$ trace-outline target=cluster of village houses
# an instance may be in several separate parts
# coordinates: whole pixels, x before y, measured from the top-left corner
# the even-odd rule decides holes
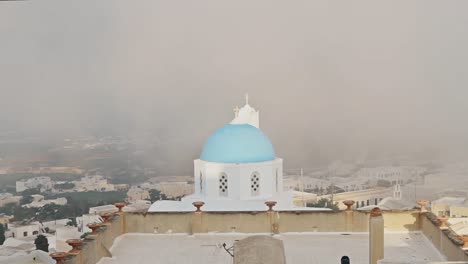
[[[461,191],[456,191],[439,190],[439,194],[432,191],[425,192],[423,187],[427,185],[421,177],[425,170],[419,167],[379,167],[358,169],[346,177],[337,173],[331,177],[321,177],[317,175],[309,175],[305,176],[297,174],[285,176],[284,189],[294,191],[294,203],[300,206],[315,202],[323,198],[334,201],[342,210],[346,208],[342,202],[346,200],[355,200],[354,209],[365,210],[377,206],[384,210],[410,210],[416,208],[415,200],[422,196],[427,196],[430,201],[429,207],[435,215],[449,218],[447,223],[454,232],[460,235],[468,235],[468,193]],[[99,214],[117,210],[112,204],[90,208],[88,213],[75,219],[74,224],[70,224],[70,219],[59,219],[49,222],[9,223],[10,216],[0,216],[0,223],[7,224],[6,241],[0,248],[0,260],[30,253],[35,250],[34,240],[38,234],[43,234],[48,238],[50,251],[68,251],[71,247],[64,241],[74,238],[78,238],[90,231],[86,224],[102,221]],[[53,186],[64,184],[64,182],[54,182],[48,177],[42,176],[17,182],[16,186],[18,194],[30,188],[39,188],[45,192],[57,193],[65,192],[100,191],[127,190],[127,205],[124,210],[147,210],[150,206],[150,190],[155,189],[169,197],[180,197],[193,192],[193,184],[188,177],[160,177],[152,179],[147,182],[133,186],[111,184],[103,176],[86,176],[77,181],[73,181],[74,187],[66,190],[57,189]],[[40,207],[49,203],[66,204],[66,199],[45,200],[43,195],[33,195],[33,201],[23,207]],[[318,194],[306,191],[319,187],[325,188],[331,185],[335,186],[343,191],[338,193]],[[0,195],[0,206],[10,203],[19,203],[21,196],[5,193]],[[386,181],[390,185],[380,186],[376,183],[380,180]],[[415,185],[421,190],[417,197],[413,192]]]

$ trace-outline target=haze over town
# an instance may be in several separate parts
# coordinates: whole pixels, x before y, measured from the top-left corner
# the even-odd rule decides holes
[[[446,157],[466,152],[468,126],[463,120],[468,109],[467,98],[467,33],[464,2],[450,5],[435,1],[419,1],[401,4],[393,3],[377,4],[366,0],[343,4],[300,1],[295,4],[263,1],[226,3],[207,1],[192,3],[166,3],[149,1],[140,5],[123,1],[67,3],[56,1],[1,3],[0,18],[2,40],[0,54],[2,105],[0,116],[2,130],[20,132],[29,136],[53,139],[114,135],[136,138],[151,135],[136,143],[143,146],[153,145],[156,153],[147,159],[172,163],[159,168],[165,173],[177,174],[190,173],[190,161],[197,156],[207,136],[232,116],[232,108],[243,103],[244,94],[248,92],[252,103],[262,110],[262,128],[275,144],[277,153],[287,160],[286,166],[294,168],[325,164],[338,159],[353,159],[358,156],[383,157],[406,155],[427,159]]]
[[[277,210],[329,211],[352,210],[368,213],[375,206],[387,211],[424,212],[426,204],[437,217],[451,217],[452,232],[468,236],[468,188],[468,125],[466,121],[468,90],[468,2],[464,1],[353,1],[337,3],[324,1],[226,1],[207,0],[190,2],[168,1],[30,1],[0,1],[0,188],[0,261],[29,254],[37,248],[32,243],[39,233],[47,236],[51,251],[68,251],[67,238],[85,238],[91,231],[88,225],[103,221],[102,214],[116,211],[115,202],[126,202],[126,212],[143,211],[147,213],[192,212],[202,196],[207,211],[261,211],[274,197]],[[426,235],[407,244],[405,250],[414,250],[422,260],[426,255]],[[233,140],[219,136],[226,127],[230,134],[240,133],[231,124],[250,127]],[[433,251],[432,260],[451,259],[445,252]],[[396,248],[406,234],[390,236]],[[238,153],[235,147],[224,152],[215,150],[245,144],[246,148]],[[304,226],[303,232],[318,231]],[[356,229],[367,232],[367,225]],[[354,201],[350,208],[343,202]],[[425,201],[415,209],[416,201]],[[235,172],[231,166],[242,168]]]

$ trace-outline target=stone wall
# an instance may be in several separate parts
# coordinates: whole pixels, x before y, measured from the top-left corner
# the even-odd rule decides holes
[[[105,227],[100,229],[97,235],[88,236],[78,254],[69,256],[65,260],[65,264],[95,264],[101,257],[110,256],[109,250],[117,237],[125,233],[186,233],[190,234],[197,233],[215,232],[224,233],[230,232],[247,233],[272,233],[295,232],[369,232],[369,213],[360,211],[320,212],[311,211],[307,212],[287,212],[265,211],[263,212],[199,212],[177,213],[161,213],[129,212],[116,214]],[[466,253],[447,235],[437,226],[437,219],[431,221],[428,214],[421,214],[417,211],[384,211],[385,231],[414,231],[421,230],[434,245],[438,249],[451,260],[468,260]]]
[[[422,233],[427,237],[440,252],[446,256],[448,261],[468,261],[468,253],[461,249],[461,241],[458,241],[450,231],[442,231],[439,226],[439,222],[434,214],[428,212],[420,215],[421,229]]]
[[[328,212],[324,211],[318,212],[309,211],[309,212],[274,212],[213,212],[191,213],[130,213],[126,214],[127,222],[127,228],[126,232],[137,233],[199,233],[214,232],[267,233],[271,232],[275,233],[282,232],[368,232],[368,212],[352,211]],[[401,212],[385,212],[385,228],[390,231],[415,231],[419,229],[418,224],[417,212],[412,212],[405,211]]]
[[[110,218],[110,223],[106,224],[101,228],[97,231],[97,235],[88,235],[83,241],[83,243],[79,252],[75,254],[69,254],[69,256],[64,259],[64,264],[94,264],[98,262],[102,257],[107,257],[111,255],[109,250],[113,243],[116,238],[124,233],[126,222],[125,224],[126,217],[122,214],[116,214],[111,220]]]

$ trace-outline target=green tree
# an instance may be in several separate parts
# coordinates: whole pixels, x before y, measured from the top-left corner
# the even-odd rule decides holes
[[[56,184],[54,186],[55,189],[66,190],[73,189],[75,186],[75,184],[71,182],[64,182],[66,183]]]
[[[66,225],[69,226],[77,227],[77,225],[76,218],[72,217],[73,218],[69,218],[69,220]]]
[[[379,179],[377,182],[377,186],[382,187],[391,187],[392,185],[390,181]]]
[[[329,208],[333,210],[334,211],[339,211],[339,207],[338,207],[337,203],[333,203],[333,202],[326,198],[321,198],[320,200],[315,203],[307,203],[307,207],[327,208]]]
[[[3,224],[0,224],[0,245],[4,245],[3,244],[6,238],[5,237],[5,229]]]
[[[31,203],[33,201],[33,197],[30,195],[23,195],[23,196],[20,201],[21,206],[22,205]]]
[[[344,190],[332,184],[328,186],[326,190],[326,194],[340,193],[344,192]]]
[[[16,208],[18,207],[17,204],[13,203],[9,203],[7,204],[6,204],[2,207],[0,207],[0,214],[11,215],[13,215]]]
[[[47,238],[43,235],[38,235],[35,240],[34,242],[37,250],[41,250],[45,252],[49,252],[49,246]]]
[[[29,188],[31,189],[27,189],[22,192],[21,191],[21,195],[23,195],[23,197],[27,195],[29,195],[40,194],[41,192],[39,188]]]
[[[160,200],[162,199],[161,194],[161,192],[160,191],[155,189],[151,189],[150,191],[149,189],[149,193],[151,202],[156,202],[154,201]]]

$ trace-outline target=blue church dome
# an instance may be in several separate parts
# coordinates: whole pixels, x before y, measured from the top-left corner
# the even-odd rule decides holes
[[[276,159],[272,143],[264,133],[260,129],[248,124],[229,124],[216,130],[208,139],[204,146],[200,159],[206,161],[224,163],[248,163],[268,161]]]

